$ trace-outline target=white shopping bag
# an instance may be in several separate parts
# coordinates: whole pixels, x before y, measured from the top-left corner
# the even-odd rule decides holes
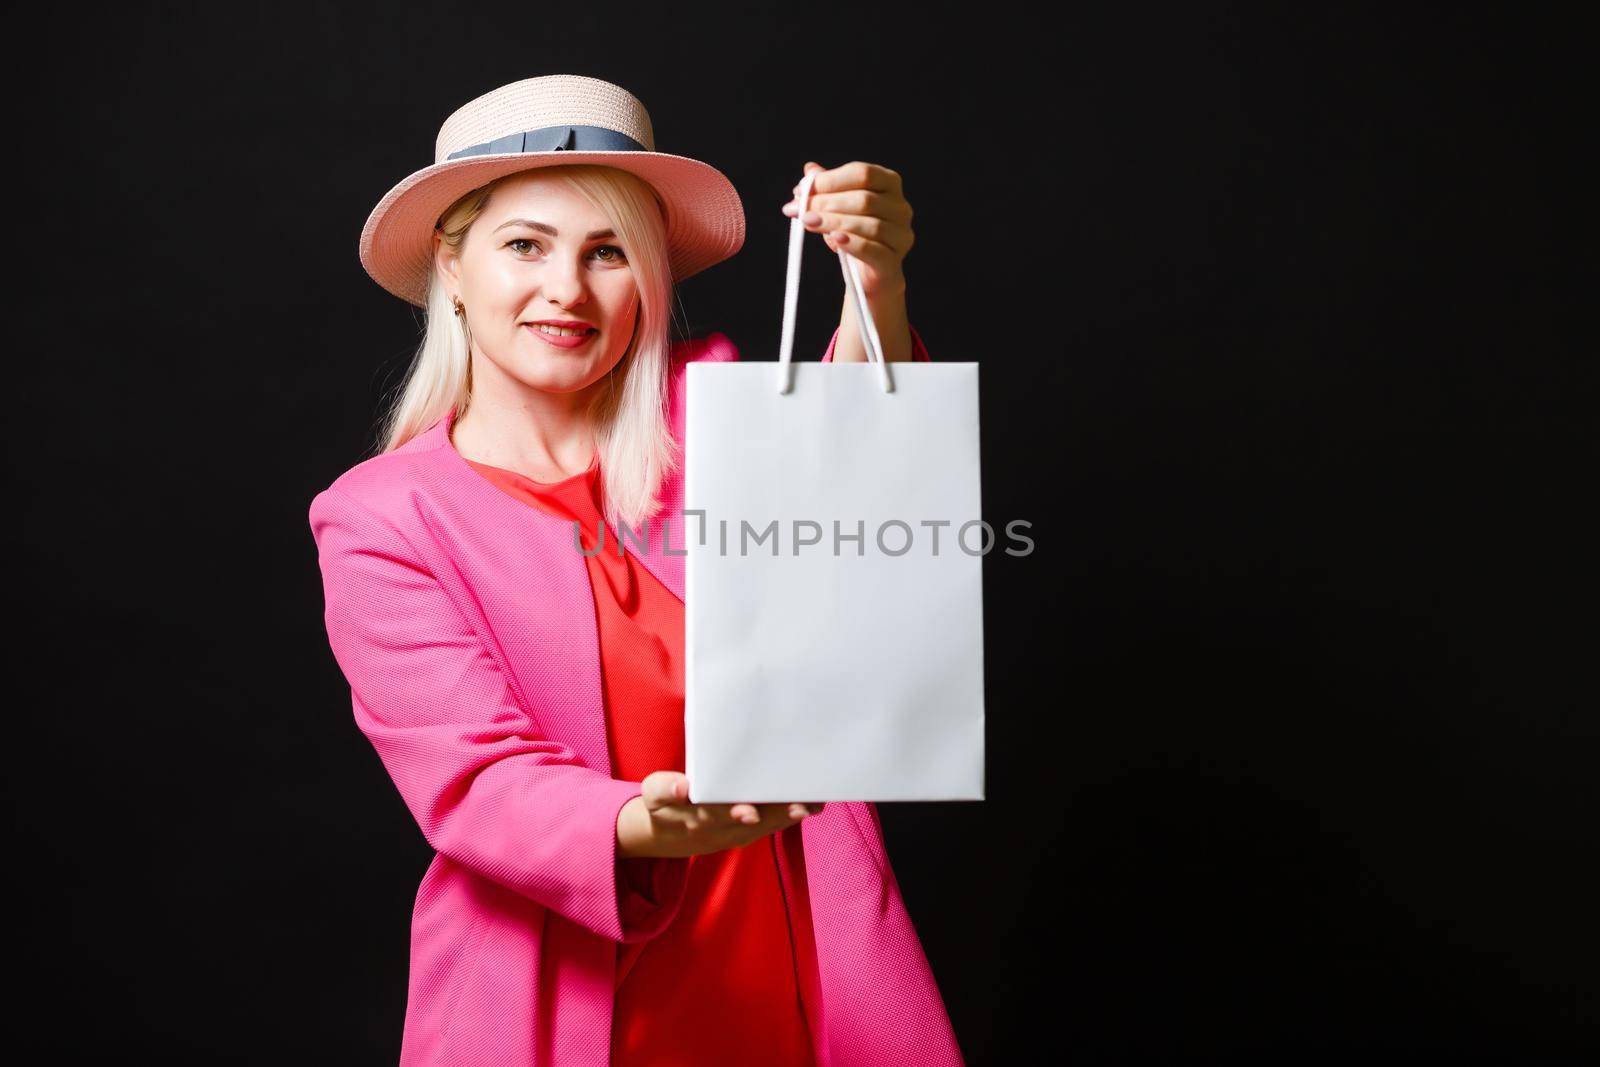
[[[982,563],[995,538],[980,521],[978,364],[888,362],[861,291],[856,261],[840,252],[845,281],[863,323],[870,360],[860,364],[791,363],[809,174],[802,183],[791,231],[780,359],[775,362],[695,363],[687,367],[686,458],[686,769],[693,803],[984,799]]]

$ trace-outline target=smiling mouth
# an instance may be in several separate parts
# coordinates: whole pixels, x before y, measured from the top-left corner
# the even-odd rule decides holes
[[[598,332],[594,327],[573,328],[563,327],[555,327],[543,324],[530,323],[525,325],[537,332],[549,336],[558,336],[579,337]]]
[[[590,327],[581,332],[565,332],[532,324],[524,324],[523,328],[530,330],[542,344],[559,349],[573,350],[585,347],[600,333],[597,328]]]

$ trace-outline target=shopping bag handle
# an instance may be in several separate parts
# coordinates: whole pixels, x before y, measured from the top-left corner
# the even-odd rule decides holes
[[[779,394],[786,394],[792,390],[792,357],[803,247],[806,231],[802,218],[807,210],[814,178],[819,171],[811,171],[802,178],[796,196],[797,209],[791,223],[786,278],[785,298],[779,364]],[[863,331],[869,361],[878,364],[881,387],[885,393],[894,391],[887,361],[883,358],[881,340],[874,320],[862,291],[858,261],[841,249],[838,253],[847,291],[855,304]]]

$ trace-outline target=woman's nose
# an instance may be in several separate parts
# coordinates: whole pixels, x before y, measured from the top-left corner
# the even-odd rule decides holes
[[[582,302],[586,295],[585,279],[581,267],[571,266],[558,266],[553,264],[545,273],[542,286],[545,297],[566,308]]]

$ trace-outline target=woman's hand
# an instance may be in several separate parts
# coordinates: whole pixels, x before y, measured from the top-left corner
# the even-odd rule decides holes
[[[911,227],[912,209],[902,193],[900,174],[877,164],[854,161],[829,170],[814,162],[805,164],[805,173],[816,173],[803,222],[807,230],[821,233],[830,250],[850,255],[857,263],[861,292],[876,326],[885,361],[912,361],[913,347],[906,304],[906,282],[902,264],[915,239]],[[868,356],[855,303],[846,295],[841,311],[840,326],[833,356],[833,363],[867,362]],[[783,214],[793,217],[799,206],[793,197],[783,208]]]
[[[808,230],[822,233],[830,251],[845,251],[860,261],[863,295],[869,299],[904,291],[903,260],[915,241],[911,226],[912,208],[903,195],[900,174],[886,167],[856,160],[829,170],[812,161],[804,166],[805,173],[816,173],[803,222]],[[793,217],[798,206],[793,198],[783,207],[783,214]]]
[[[665,857],[678,858],[711,853],[742,846],[801,821],[807,815],[822,812],[824,803],[778,803],[759,805],[745,803],[702,805],[688,803],[689,786],[686,774],[664,770],[651,773],[642,780],[642,795],[629,801],[620,809],[617,827],[618,853],[621,858]]]

